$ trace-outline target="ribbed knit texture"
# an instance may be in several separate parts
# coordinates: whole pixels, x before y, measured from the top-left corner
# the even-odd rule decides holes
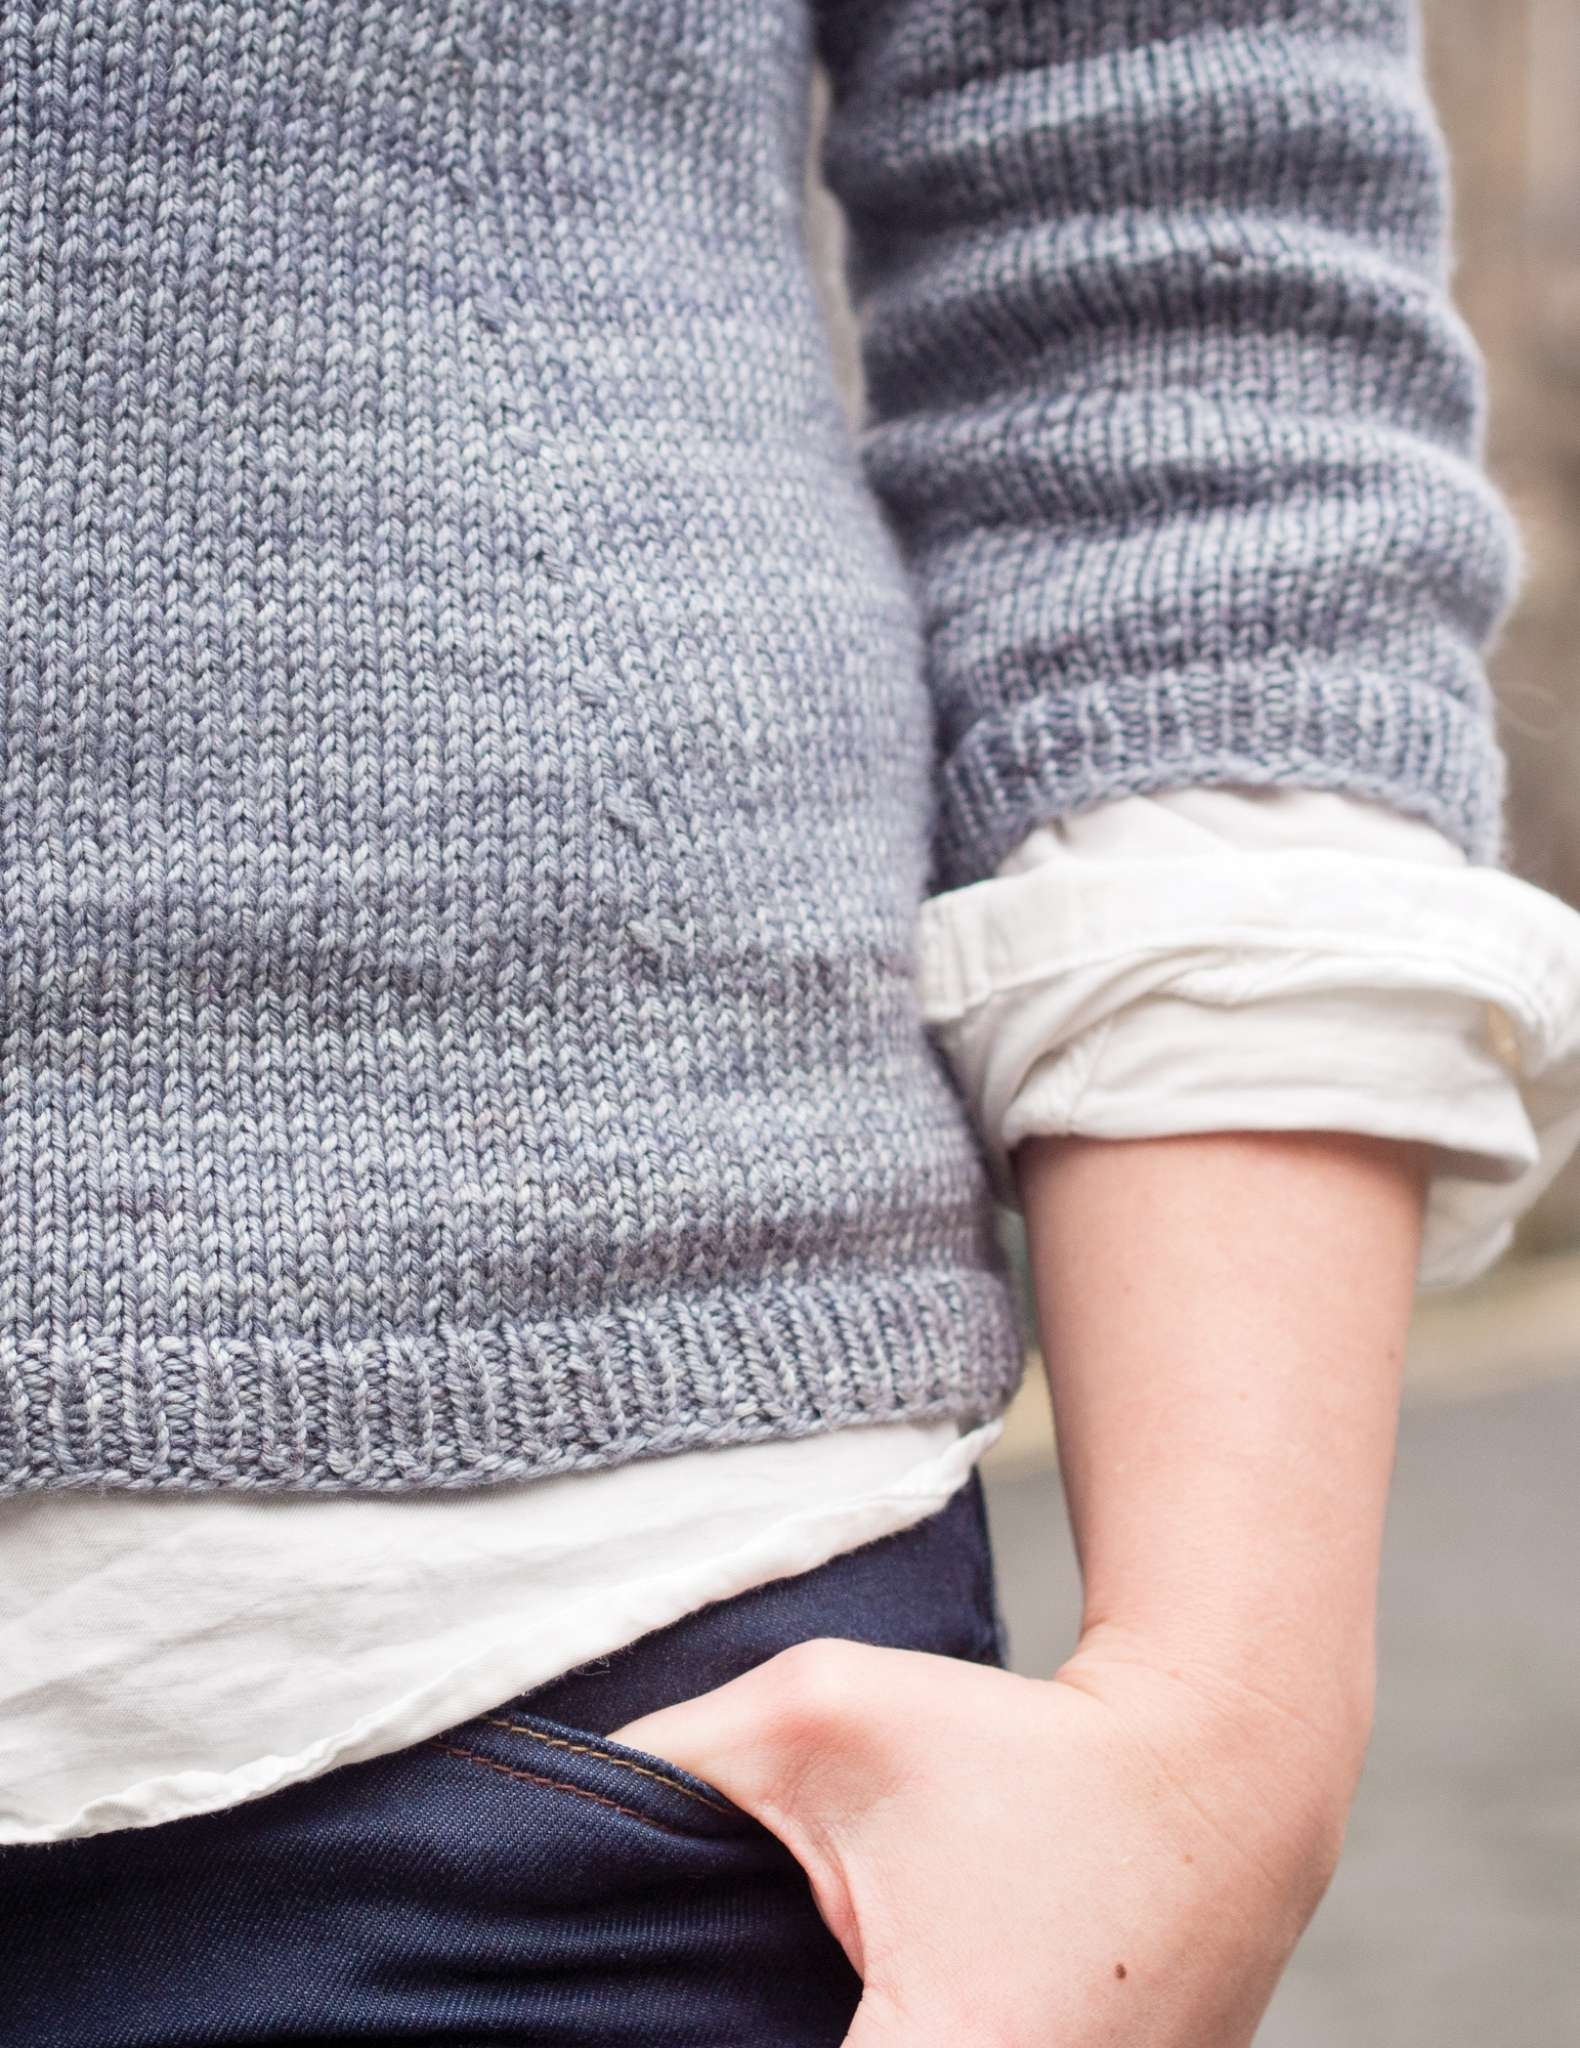
[[[882,0],[307,0],[61,0],[0,10],[0,541],[6,660],[0,711],[0,1489],[85,1485],[378,1488],[468,1484],[893,1416],[992,1413],[1019,1376],[1020,1342],[978,1144],[916,1003],[915,912],[928,890],[975,880],[1036,820],[1121,791],[1198,781],[1298,781],[1392,798],[1496,859],[1502,779],[1480,657],[1514,569],[1508,523],[1477,472],[1478,364],[1445,299],[1444,168],[1398,7],[1371,0]],[[835,82],[826,167],[852,215],[874,422],[860,445],[845,428],[800,234],[808,68],[819,37]]]
[[[874,424],[865,453],[922,591],[944,750],[936,878],[945,887],[978,879],[1035,824],[1110,796],[1190,783],[1289,782],[1377,797],[1428,819],[1484,862],[1504,860],[1503,778],[1481,653],[1513,590],[1518,541],[1480,469],[1482,365],[1447,296],[1449,187],[1441,135],[1422,82],[1414,7],[1391,0],[824,0],[830,62],[841,92],[827,168],[857,232]]]

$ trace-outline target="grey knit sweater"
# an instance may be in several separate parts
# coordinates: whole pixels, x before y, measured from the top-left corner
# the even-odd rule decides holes
[[[1515,574],[1509,522],[1478,471],[1479,363],[1446,299],[1445,171],[1402,0],[85,0],[0,7],[0,1434],[1,1485],[366,1489],[462,1485],[896,1416],[987,1414],[1008,1397],[1021,1349],[978,1142],[916,1004],[912,929],[924,894],[977,881],[1033,823],[1114,794],[1195,782],[1301,783],[1376,795],[1435,822],[1481,861],[1501,859],[1501,766],[1480,658]],[[849,212],[872,416],[860,440],[845,425],[801,238],[809,65],[821,52],[835,89],[824,167]]]

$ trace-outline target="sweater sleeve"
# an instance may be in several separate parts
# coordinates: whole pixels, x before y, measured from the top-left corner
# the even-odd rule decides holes
[[[918,591],[939,746],[933,889],[981,880],[1034,825],[1112,797],[1200,783],[1305,785],[1372,797],[1432,823],[1476,862],[1504,861],[1504,768],[1483,657],[1517,583],[1520,550],[1511,517],[1482,469],[1483,365],[1449,298],[1449,184],[1441,132],[1424,86],[1411,0],[814,0],[832,98],[821,167],[845,214],[867,392],[861,459]]]

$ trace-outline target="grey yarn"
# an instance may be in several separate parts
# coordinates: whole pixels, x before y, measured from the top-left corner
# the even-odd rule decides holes
[[[1503,773],[1480,656],[1516,574],[1510,522],[1479,471],[1480,365],[1446,298],[1445,168],[1399,0],[779,0],[60,0],[0,8],[0,566],[0,1469],[4,1490],[86,1485],[375,1489],[469,1484],[891,1417],[995,1413],[1019,1377],[1022,1346],[976,1135],[916,1004],[913,924],[924,893],[977,881],[1033,823],[1125,791],[1224,781],[1318,785],[1384,797],[1499,860]],[[843,422],[799,218],[810,63],[821,50],[835,89],[825,168],[851,216],[872,418],[859,443]]]

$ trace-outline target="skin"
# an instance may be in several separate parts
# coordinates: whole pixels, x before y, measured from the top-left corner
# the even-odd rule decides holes
[[[1334,1869],[1371,1726],[1379,1555],[1420,1235],[1425,1166],[1418,1148],[1346,1134],[1224,1133],[1142,1140],[1032,1139],[1016,1155],[1066,1495],[1082,1567],[1085,1602],[1076,1650],[1051,1678],[1033,1679],[931,1656],[828,1640],[798,1645],[731,1683],[615,1732],[712,1780],[783,1839],[807,1871],[820,1911],[864,1980],[851,2048],[1245,2048]]]

